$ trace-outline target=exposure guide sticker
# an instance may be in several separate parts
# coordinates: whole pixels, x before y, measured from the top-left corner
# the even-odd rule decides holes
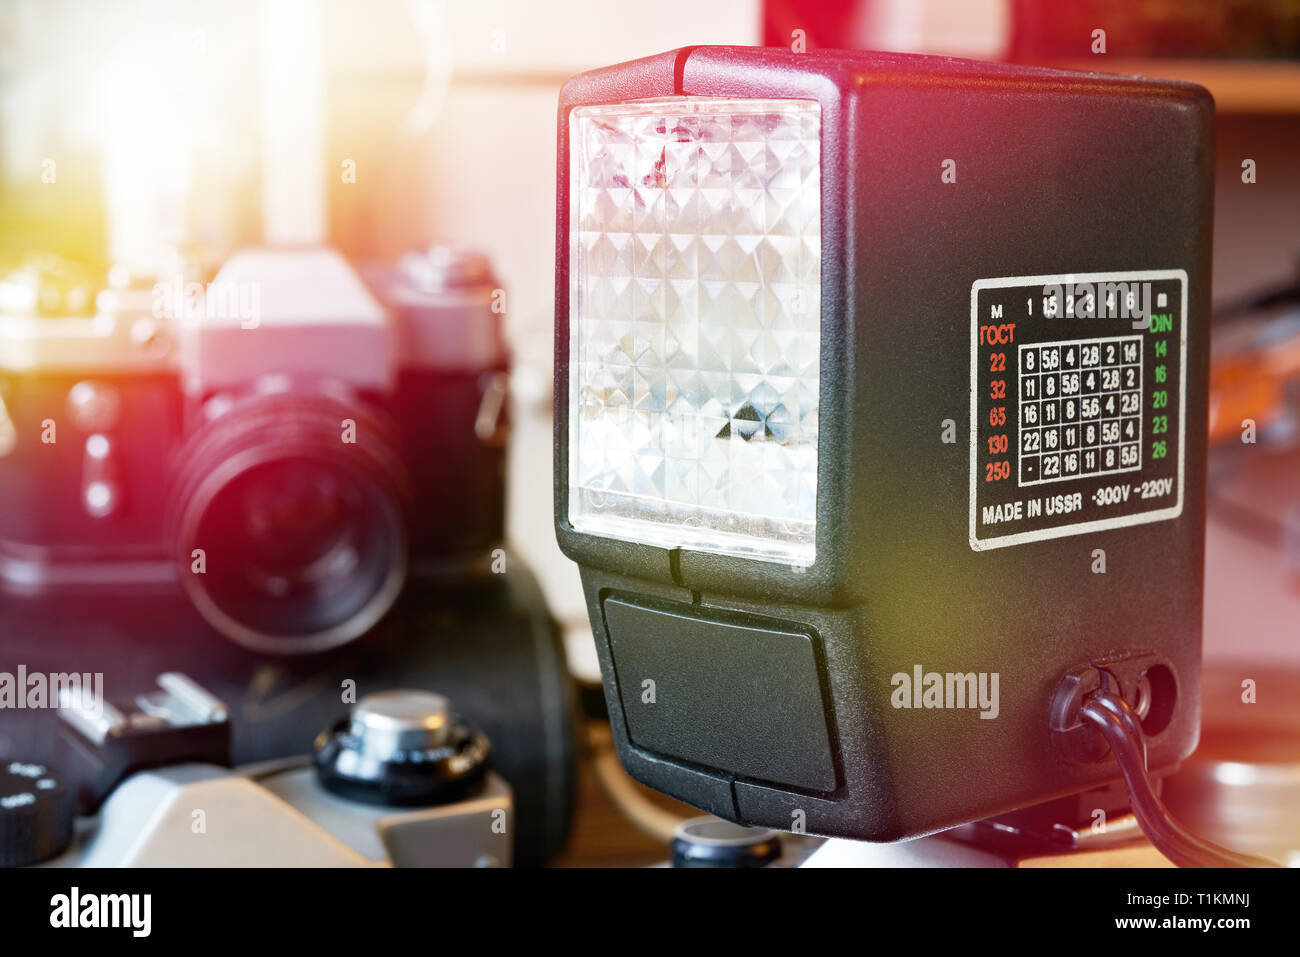
[[[1187,277],[1183,269],[980,279],[971,286],[970,546],[977,551],[1173,518],[1181,514],[1184,479]]]

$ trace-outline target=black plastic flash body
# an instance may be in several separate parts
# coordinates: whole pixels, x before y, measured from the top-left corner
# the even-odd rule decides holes
[[[696,46],[584,74],[567,82],[560,97],[557,211],[555,519],[561,549],[580,565],[618,754],[634,778],[713,813],[746,824],[879,841],[904,839],[1100,786],[1120,777],[1113,758],[1078,746],[1079,715],[1058,701],[1059,688],[1085,679],[1110,683],[1143,712],[1152,769],[1176,765],[1198,743],[1214,105],[1201,87],[1174,82],[890,54]]]

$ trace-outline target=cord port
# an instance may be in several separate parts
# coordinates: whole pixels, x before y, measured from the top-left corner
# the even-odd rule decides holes
[[[1095,763],[1109,756],[1109,747],[1082,719],[1080,712],[1084,699],[1092,692],[1100,690],[1110,691],[1122,697],[1137,715],[1148,738],[1153,738],[1166,730],[1173,718],[1178,698],[1177,680],[1170,665],[1158,656],[1146,653],[1108,658],[1074,669],[1063,676],[1053,700],[1049,724],[1055,744],[1068,759],[1081,763]]]
[[[1174,715],[1177,698],[1177,683],[1171,668],[1161,662],[1152,665],[1139,676],[1138,690],[1139,700],[1144,706],[1137,709],[1144,733],[1151,737],[1158,735],[1168,727]]]

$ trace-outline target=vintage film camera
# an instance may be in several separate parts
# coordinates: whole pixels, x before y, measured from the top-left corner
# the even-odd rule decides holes
[[[6,276],[0,296],[0,588],[39,596],[99,590],[119,594],[182,586],[208,626],[249,649],[270,654],[320,652],[357,639],[386,615],[411,572],[486,572],[502,535],[508,362],[501,327],[501,293],[483,256],[436,246],[375,275],[370,288],[341,256],[328,249],[254,249],[233,254],[209,284],[181,272],[134,281],[126,275],[98,293],[60,267],[37,264]]]
[[[115,276],[103,293],[59,264],[6,276],[0,325],[0,623],[8,659],[32,672],[100,672],[112,698],[146,690],[159,672],[186,672],[230,707],[231,760],[241,768],[298,754],[338,708],[341,684],[351,681],[362,695],[393,687],[437,687],[494,740],[497,767],[514,791],[513,853],[517,862],[537,863],[559,851],[567,833],[573,785],[573,699],[556,627],[536,581],[522,561],[499,550],[503,536],[508,381],[498,286],[484,258],[460,249],[437,247],[361,274],[328,249],[252,250],[233,256],[210,283],[192,283],[184,268],[161,270],[181,280]],[[6,711],[0,725],[0,758],[55,763],[56,711]]]

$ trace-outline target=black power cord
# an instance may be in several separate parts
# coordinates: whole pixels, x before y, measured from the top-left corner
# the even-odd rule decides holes
[[[1080,711],[1081,718],[1097,730],[1107,742],[1118,763],[1128,789],[1134,813],[1143,831],[1155,847],[1171,861],[1181,867],[1281,867],[1271,860],[1231,851],[1188,832],[1173,818],[1156,793],[1147,772],[1146,761],[1146,743],[1138,716],[1121,696],[1103,689],[1090,693],[1085,699]]]

